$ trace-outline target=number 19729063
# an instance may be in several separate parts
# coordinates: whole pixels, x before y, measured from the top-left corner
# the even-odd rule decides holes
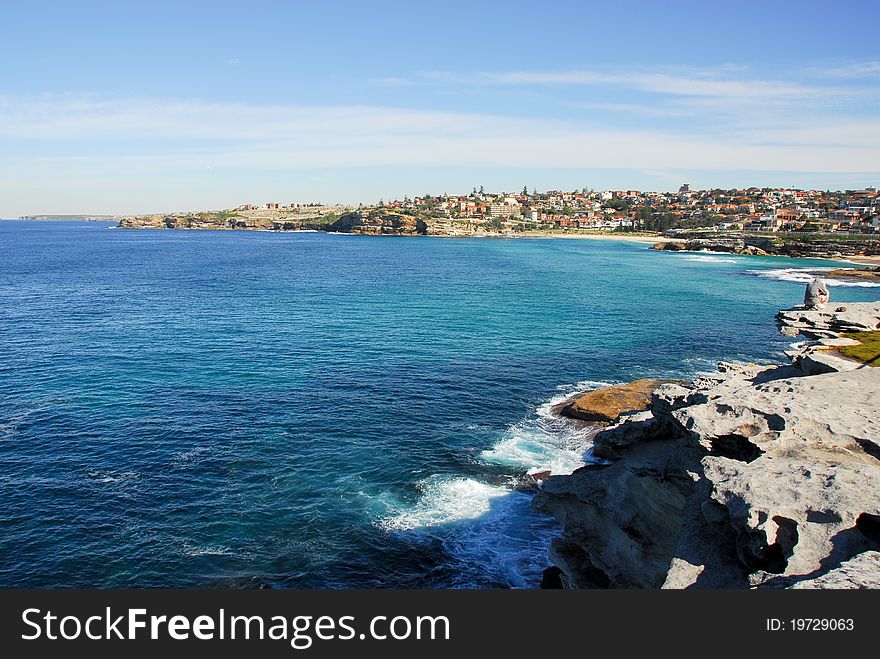
[[[785,620],[774,618],[768,618],[766,621],[766,631],[850,631],[854,630],[854,620],[851,618],[793,618]]]

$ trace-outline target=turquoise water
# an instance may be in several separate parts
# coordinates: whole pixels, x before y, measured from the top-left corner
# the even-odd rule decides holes
[[[529,510],[529,495],[512,487],[528,469],[576,467],[584,446],[583,434],[547,414],[548,404],[579,388],[655,375],[695,375],[720,360],[775,360],[790,343],[772,325],[775,310],[801,301],[804,275],[796,268],[831,264],[788,259],[651,252],[642,244],[598,240],[381,238],[310,233],[123,231],[102,223],[0,221],[0,586],[534,587],[546,562],[546,542],[555,524]],[[833,300],[880,299],[880,287],[834,286]]]

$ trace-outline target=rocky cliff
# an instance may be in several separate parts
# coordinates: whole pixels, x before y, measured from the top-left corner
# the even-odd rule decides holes
[[[286,217],[276,212],[274,216],[265,217],[246,214],[207,213],[188,215],[150,215],[121,218],[117,228],[158,228],[181,229],[232,230],[272,230],[276,231],[309,230],[376,235],[424,235],[428,233],[426,222],[420,217],[400,212],[371,210],[346,212],[338,216],[330,214],[319,217]]]
[[[395,212],[375,211],[363,212],[359,210],[342,215],[335,223],[326,228],[330,231],[375,235],[425,235],[427,231],[426,222],[422,219],[413,215]]]
[[[559,519],[563,533],[551,545],[552,570],[545,581],[566,587],[659,588],[721,587],[800,588],[809,587],[880,587],[880,370],[835,354],[840,329],[880,329],[880,303],[855,303],[814,311],[798,308],[779,312],[778,323],[789,334],[807,330],[811,338],[790,354],[791,364],[771,366],[721,364],[716,375],[689,383],[667,383],[655,388],[649,410],[625,415],[595,436],[592,453],[596,461],[570,474],[548,477],[537,491],[533,506]]]

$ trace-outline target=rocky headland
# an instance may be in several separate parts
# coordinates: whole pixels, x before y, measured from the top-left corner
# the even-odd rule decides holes
[[[818,310],[797,307],[779,312],[777,321],[783,333],[805,339],[789,353],[790,363],[776,365],[720,364],[716,374],[689,383],[640,381],[628,387],[636,404],[595,435],[591,462],[569,475],[546,476],[535,495],[532,506],[559,519],[563,531],[551,544],[552,567],[545,572],[544,587],[593,588],[880,588],[880,370],[838,352],[855,340],[842,335],[880,331],[880,302],[833,304]],[[602,407],[611,415],[626,392],[604,393],[592,392],[579,408]]]
[[[267,211],[243,211],[234,213],[218,212],[177,215],[151,215],[124,217],[119,220],[118,228],[129,229],[162,229],[237,230],[300,231],[304,230],[371,235],[388,235],[403,236],[443,234],[446,228],[445,224],[417,214],[381,209],[354,210],[337,207],[322,207],[317,211],[306,210],[297,212]],[[474,227],[474,233],[481,231],[478,227]]]
[[[660,241],[654,244],[651,249],[666,251],[707,251],[760,256],[767,255],[774,255],[804,258],[827,258],[870,257],[880,255],[880,239],[868,237],[843,237],[821,236],[815,238],[806,236],[790,237],[767,236],[744,234],[729,234],[717,236]]]

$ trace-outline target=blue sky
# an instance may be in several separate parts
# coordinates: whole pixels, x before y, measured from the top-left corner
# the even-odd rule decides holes
[[[272,2],[250,1],[206,3],[3,2],[0,44],[0,216],[63,212],[124,213],[230,207],[246,201],[364,201],[429,192],[462,192],[483,184],[487,189],[608,188],[671,190],[686,180],[696,187],[766,185],[833,188],[880,184],[880,54],[873,29],[880,23],[880,2],[540,2]]]

